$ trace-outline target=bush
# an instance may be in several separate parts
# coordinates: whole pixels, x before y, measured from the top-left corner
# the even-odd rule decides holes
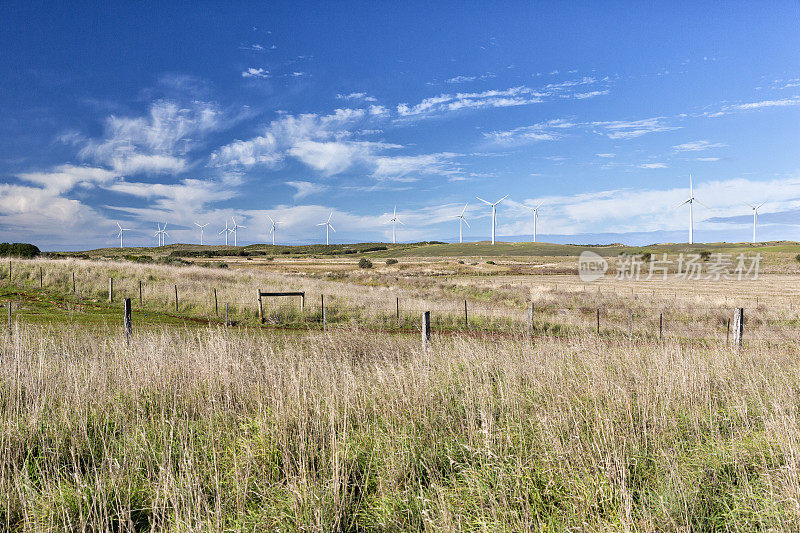
[[[386,265],[388,266],[393,265],[398,263],[398,260],[393,258],[390,258],[386,260]]]
[[[497,263],[493,262],[495,261],[490,260],[486,261],[486,264],[490,265],[494,265]]]
[[[361,258],[358,264],[359,268],[366,269],[372,268],[373,264],[369,259],[365,258]]]
[[[25,258],[30,258],[38,256],[41,252],[35,245],[27,243],[0,243],[0,256],[11,256]]]
[[[701,259],[704,261],[708,261],[709,260],[711,256],[711,252],[707,251],[701,251],[699,254]]]
[[[795,256],[795,260],[800,263],[800,254],[798,254]]]

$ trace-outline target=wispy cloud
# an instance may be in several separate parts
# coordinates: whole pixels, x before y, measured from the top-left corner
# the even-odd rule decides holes
[[[718,142],[716,143],[704,140],[697,141],[676,145],[672,147],[675,152],[691,152],[702,151],[714,148],[722,148],[727,146],[727,144]]]
[[[423,100],[419,103],[414,105],[403,103],[398,105],[396,109],[397,113],[400,117],[415,117],[431,115],[448,111],[454,111],[464,109],[474,109],[519,106],[542,102],[541,94],[527,87],[520,86],[502,90],[493,90],[469,93],[443,94]]]
[[[337,94],[336,98],[343,100],[361,100],[367,102],[376,102],[377,98],[368,95],[364,92],[354,92],[347,94]]]
[[[667,168],[667,165],[663,163],[657,162],[653,163],[645,163],[638,165],[639,168],[646,169],[660,169]]]
[[[494,78],[497,76],[492,73],[486,73],[482,75],[471,76],[467,75],[460,75],[446,79],[444,83],[453,84],[458,84],[472,82],[477,80],[481,80],[481,81]]]
[[[263,68],[257,68],[251,67],[241,73],[241,77],[248,78],[265,79],[271,76],[269,71]]]
[[[682,127],[670,125],[666,123],[666,117],[654,117],[650,118],[630,121],[605,121],[591,122],[590,125],[599,129],[599,133],[606,136],[611,139],[631,139],[652,133],[670,131],[679,129]]]
[[[552,141],[560,139],[564,136],[563,131],[577,126],[578,125],[566,119],[555,119],[548,121],[539,123],[529,126],[524,126],[504,131],[495,131],[483,134],[486,139],[497,144],[510,145],[514,145],[540,141]]]
[[[288,181],[284,183],[297,191],[293,195],[293,200],[299,200],[315,194],[319,194],[328,190],[329,189],[326,185],[305,181]]]

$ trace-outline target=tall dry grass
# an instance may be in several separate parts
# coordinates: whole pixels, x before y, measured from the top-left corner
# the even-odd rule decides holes
[[[416,338],[367,335],[357,329],[330,334],[282,335],[243,329],[156,329],[135,334],[129,346],[117,330],[20,326],[12,339],[0,338],[0,528],[17,531],[108,530],[313,530],[317,531],[398,530],[711,530],[798,529],[799,370],[797,350],[754,343],[737,353],[722,347],[691,349],[682,344],[623,343],[590,335],[497,341],[458,337],[436,338],[425,352]]]

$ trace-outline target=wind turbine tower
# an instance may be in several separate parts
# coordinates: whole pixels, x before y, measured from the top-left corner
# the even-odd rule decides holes
[[[464,216],[468,204],[465,205],[460,214],[455,216],[455,218],[459,219],[459,243],[463,243],[462,230],[462,224],[466,224],[469,229],[470,225]]]
[[[497,201],[493,203],[487,201],[479,197],[475,197],[479,200],[485,203],[490,206],[491,206],[492,210],[492,217],[491,224],[492,222],[491,240],[491,244],[494,245],[495,243],[496,221],[496,206],[509,196],[508,194]]]
[[[316,225],[321,226],[325,226],[326,228],[326,245],[329,245],[329,230],[333,230],[335,233],[336,231],[333,227],[330,222],[331,222],[333,212],[331,212],[326,222],[320,223]]]
[[[271,225],[269,234],[270,233],[272,237],[272,244],[274,247],[275,243],[275,233],[277,225],[275,221],[270,217],[272,216],[267,215],[270,221]]]
[[[238,246],[237,241],[237,229],[242,228],[246,228],[246,227],[242,225],[238,225],[234,218],[232,216],[233,225],[230,231],[233,233],[234,239],[234,246]]]
[[[533,243],[537,242],[537,228],[538,214],[538,210],[541,206],[543,202],[542,200],[536,207],[532,207],[525,205],[522,206],[532,212],[533,220]]]
[[[131,229],[127,228],[122,228],[122,227],[118,222],[117,225],[119,229],[118,237],[120,238],[120,248],[123,248],[123,239],[124,231],[128,231]]]
[[[689,244],[693,244],[693,203],[697,202],[699,204],[705,207],[707,207],[694,197],[693,192],[693,187],[691,175],[689,176],[690,190],[690,194],[689,198],[677,206],[678,207],[682,206],[688,203],[689,205]]]
[[[757,223],[758,209],[767,202],[763,202],[757,206],[747,203],[745,204],[752,208],[753,214],[753,230],[752,243],[756,244],[756,231]]]
[[[392,218],[390,220],[392,223],[393,228],[392,229],[392,243],[396,245],[396,223],[398,223],[398,221],[401,225],[405,225],[402,221],[397,218],[396,213],[396,207],[395,205]]]
[[[228,222],[226,218],[225,224],[225,228],[218,233],[220,234],[224,234],[225,236],[225,245],[228,246],[228,235],[231,231],[228,226]]]
[[[193,223],[200,228],[200,245],[202,246],[204,243],[203,234],[204,236],[204,228],[209,224],[207,223],[202,225],[197,222]]]

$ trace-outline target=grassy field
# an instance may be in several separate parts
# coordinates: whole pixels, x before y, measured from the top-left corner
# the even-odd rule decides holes
[[[13,260],[10,281],[7,266],[0,267],[0,302],[14,302],[12,334],[0,336],[0,529],[15,531],[112,530],[292,531],[437,530],[457,531],[582,530],[795,530],[800,528],[800,425],[799,282],[792,244],[764,247],[766,274],[748,281],[604,280],[586,285],[570,272],[575,256],[501,257],[493,263],[416,255],[391,266],[375,259],[372,269],[359,269],[353,254],[331,257],[225,258],[228,268],[134,262],[108,258]],[[264,326],[257,320],[255,289],[306,291],[305,309],[296,302],[269,302]],[[739,350],[727,343],[727,320],[736,306],[746,307],[745,343]],[[120,298],[134,299],[134,335],[128,343],[122,333]],[[433,338],[425,349],[419,338],[419,316],[427,308],[435,317]],[[227,327],[212,303],[215,288],[219,307],[227,303],[232,324]],[[320,296],[326,300],[327,330],[322,331]],[[114,277],[115,300],[108,302],[108,278]],[[535,304],[533,329],[528,330],[528,309]],[[598,335],[595,321],[598,308],[603,322]],[[471,317],[463,321],[465,300]]]

